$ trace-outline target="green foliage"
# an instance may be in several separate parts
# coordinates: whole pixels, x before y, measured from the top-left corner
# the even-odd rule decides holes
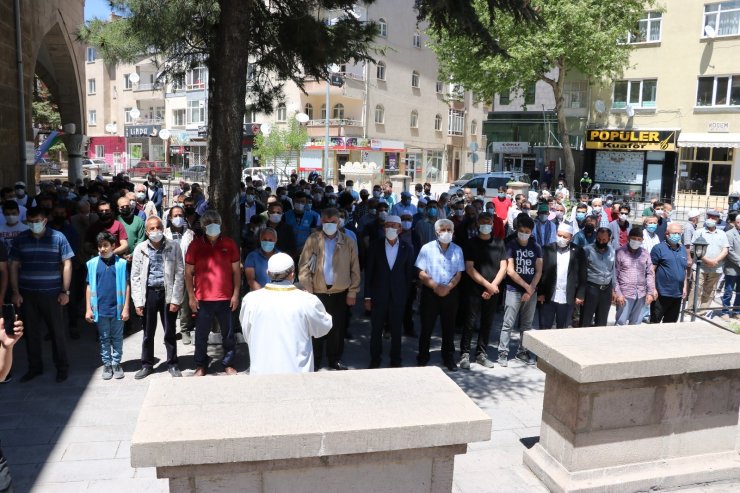
[[[57,105],[48,89],[40,79],[35,78],[35,86],[34,95],[32,103],[32,125],[45,131],[58,130],[61,126],[61,117]],[[60,139],[48,150],[49,155],[53,157],[59,156],[59,152],[66,153],[66,148]]]
[[[259,158],[264,166],[271,164],[276,172],[281,172],[287,179],[288,175],[287,170],[292,165],[298,165],[293,160],[304,146],[308,140],[308,134],[305,128],[298,123],[294,118],[290,118],[288,124],[284,126],[275,125],[269,134],[259,133],[255,138],[255,147],[253,151],[253,155]]]

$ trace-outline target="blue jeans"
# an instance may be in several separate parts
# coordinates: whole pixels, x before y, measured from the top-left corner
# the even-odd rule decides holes
[[[99,317],[98,321],[96,325],[99,333],[100,351],[102,363],[107,366],[120,364],[122,355],[123,343],[123,336],[124,322],[114,317]]]
[[[725,274],[725,280],[724,293],[722,299],[723,308],[722,313],[723,315],[730,314],[730,310],[735,314],[740,314],[740,308],[729,309],[732,305],[736,307],[740,306],[740,276],[733,276]],[[734,302],[732,302],[732,296],[733,290],[735,294]]]
[[[616,325],[640,325],[644,317],[643,310],[645,306],[646,297],[642,297],[637,299],[633,299],[625,298],[625,304],[621,306],[617,306],[616,317]]]
[[[233,360],[235,356],[235,339],[232,321],[233,321],[232,313],[229,300],[222,301],[199,301],[199,310],[197,313],[195,332],[195,345],[194,360],[197,367],[207,368],[209,360],[207,353],[208,339],[210,332],[213,319],[217,317],[220,327],[224,354],[222,362],[224,367],[233,367]]]

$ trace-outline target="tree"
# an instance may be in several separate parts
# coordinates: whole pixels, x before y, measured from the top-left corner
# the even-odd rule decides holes
[[[629,31],[634,31],[647,5],[652,5],[654,0],[585,0],[532,0],[530,6],[538,13],[539,23],[520,22],[521,17],[506,10],[498,12],[494,20],[488,7],[492,0],[471,0],[480,24],[488,27],[486,32],[450,30],[442,23],[432,23],[428,31],[433,41],[432,48],[437,55],[442,73],[478,94],[489,94],[520,90],[541,80],[551,87],[554,93],[559,137],[563,148],[567,183],[574,185],[575,167],[564,108],[564,84],[569,75],[579,73],[591,82],[615,77],[628,66],[631,46],[620,42]],[[490,39],[497,40],[499,49],[490,45]]]
[[[35,128],[38,128],[47,133],[53,130],[59,130],[61,127],[61,118],[58,107],[46,85],[37,77],[34,78],[34,91],[32,105],[32,123]],[[58,141],[51,146],[47,152],[51,156],[56,156],[61,159],[61,153],[66,153],[66,148],[60,138]]]
[[[329,64],[372,59],[368,48],[376,33],[376,24],[361,22],[352,12],[353,0],[175,0],[162,1],[141,0],[108,0],[119,17],[111,21],[95,19],[82,26],[78,35],[81,40],[95,47],[107,63],[130,62],[152,52],[161,66],[160,81],[182,80],[187,69],[206,64],[209,72],[208,123],[208,152],[210,167],[209,204],[221,213],[226,233],[235,237],[240,233],[234,212],[239,189],[244,114],[247,100],[254,110],[271,113],[275,101],[283,98],[283,82],[290,80],[302,88],[308,79],[327,80]],[[328,10],[339,20],[329,25],[321,19]],[[255,74],[247,88],[247,71],[251,63]]]
[[[300,151],[305,145],[308,140],[308,134],[305,128],[294,118],[290,118],[286,127],[273,127],[269,134],[259,133],[255,139],[255,148],[253,152],[254,156],[258,157],[264,166],[271,163],[275,171],[280,173],[282,179],[287,179],[289,175],[288,171],[291,166],[297,164],[297,159],[293,162],[293,158],[299,156]]]

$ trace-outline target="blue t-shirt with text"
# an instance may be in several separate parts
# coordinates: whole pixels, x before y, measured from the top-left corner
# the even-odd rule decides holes
[[[511,240],[507,245],[507,259],[514,259],[514,271],[527,283],[531,283],[535,275],[536,269],[536,260],[542,258],[542,249],[531,236],[526,246],[522,246],[517,239]],[[518,284],[509,279],[506,290],[524,292],[524,289]]]

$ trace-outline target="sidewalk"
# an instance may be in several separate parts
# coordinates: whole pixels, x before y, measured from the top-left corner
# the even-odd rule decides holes
[[[135,469],[130,466],[129,453],[130,440],[149,382],[156,378],[170,378],[162,361],[155,367],[158,372],[138,382],[132,377],[139,368],[140,332],[127,337],[124,344],[124,380],[102,381],[95,334],[88,330],[79,341],[68,341],[72,365],[70,379],[62,384],[55,384],[50,345],[44,344],[46,373],[25,385],[17,381],[26,369],[25,347],[18,346],[13,382],[0,386],[0,439],[9,461],[17,492],[167,492],[167,481],[156,479],[154,469]],[[522,463],[522,452],[538,439],[545,374],[514,359],[508,368],[485,369],[474,363],[470,371],[460,371],[449,376],[494,420],[491,441],[471,444],[468,453],[457,457],[453,491],[463,493],[486,492],[547,492],[539,481]],[[346,343],[345,363],[352,368],[365,368],[369,359],[369,322],[356,316],[351,327],[356,339]],[[178,345],[180,366],[187,378],[193,371],[193,346]],[[739,483],[695,487],[681,491],[709,493],[727,493],[740,491]],[[414,361],[417,339],[403,338],[404,363],[410,366]],[[434,338],[431,364],[440,364],[440,339]],[[245,345],[238,348],[237,370],[246,371]],[[164,359],[164,348],[159,330],[155,347],[157,358]],[[206,417],[180,415],[171,419],[188,420],[195,426]],[[210,346],[210,353],[216,357],[216,346]],[[214,362],[213,369],[220,371],[220,364]],[[209,374],[206,378],[227,378]],[[389,343],[384,340],[385,350],[387,354]],[[382,366],[389,364],[386,355]]]

